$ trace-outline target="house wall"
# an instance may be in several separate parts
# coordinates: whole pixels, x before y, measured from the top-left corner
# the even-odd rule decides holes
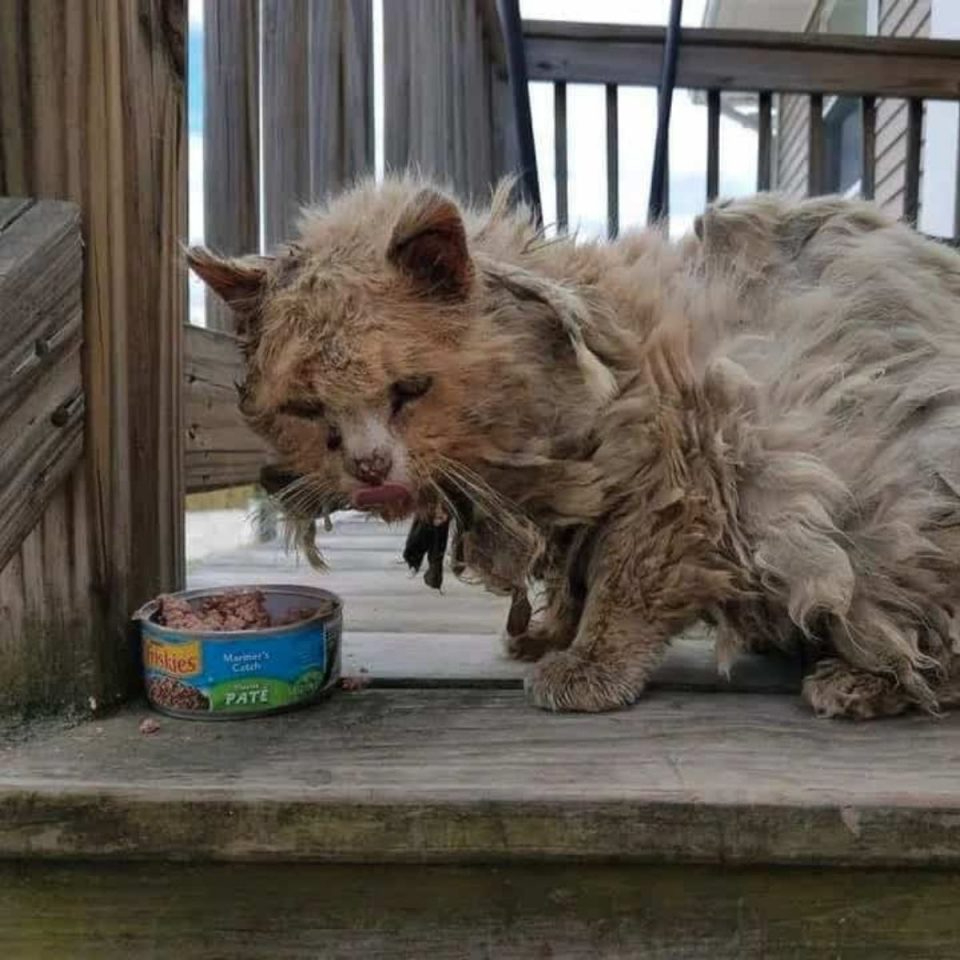
[[[876,200],[886,210],[896,215],[902,212],[906,147],[907,106],[904,100],[880,99],[877,106],[876,149]],[[779,137],[775,167],[776,187],[789,195],[804,196],[807,190],[809,159],[808,148],[809,106],[807,97],[783,95],[779,99]],[[882,36],[925,38],[930,35],[931,0],[878,0],[875,12],[877,33]],[[821,0],[812,9],[806,28],[807,32],[820,32],[823,28],[831,5],[829,0]]]

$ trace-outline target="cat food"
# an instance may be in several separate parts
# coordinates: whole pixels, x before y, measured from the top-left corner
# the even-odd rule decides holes
[[[147,699],[160,712],[193,719],[223,719],[260,716],[314,703],[336,686],[340,672],[341,603],[334,594],[318,589],[296,586],[269,586],[257,588],[191,591],[159,597],[138,612]]]

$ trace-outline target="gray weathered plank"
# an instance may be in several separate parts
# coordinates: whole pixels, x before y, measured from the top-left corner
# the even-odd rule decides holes
[[[245,859],[452,862],[561,859],[730,863],[958,866],[960,862],[960,768],[956,763],[960,720],[911,717],[870,725],[817,721],[796,699],[779,696],[651,693],[630,711],[588,716],[554,715],[533,710],[518,691],[369,690],[341,693],[313,709],[233,726],[161,719],[159,733],[145,738],[137,728],[145,713],[137,709],[9,745],[0,768],[0,857]]]
[[[309,96],[311,91],[309,73],[310,3],[299,0],[262,0],[262,102],[264,237],[268,247],[290,238],[301,206],[311,200],[310,149],[311,122]]]
[[[764,91],[960,99],[957,64],[960,60],[960,41],[843,37],[831,35],[685,28],[679,50],[676,83],[680,88]],[[633,26],[526,20],[523,26],[531,80],[658,85],[665,32],[663,27]]]
[[[236,340],[232,335],[187,325],[184,331],[184,458],[186,489],[191,492],[228,487],[258,481],[260,467],[271,459],[267,447],[246,425],[238,409],[235,383],[242,378],[242,360]]]
[[[259,0],[204,0],[204,238],[207,245],[221,253],[234,255],[254,252],[260,247],[259,186],[260,121],[259,18]],[[214,329],[233,330],[233,315],[219,298],[208,291],[206,303],[206,325]]]
[[[156,960],[275,960],[314,957],[367,960],[426,957],[432,960],[562,958],[566,960],[621,960],[626,957],[693,960],[817,960],[841,958],[953,960],[960,935],[956,872],[904,870],[735,869],[697,866],[550,864],[449,866],[284,864],[67,864],[36,862],[0,865],[0,949],[5,957],[117,960],[140,957]]]
[[[82,249],[78,209],[72,204],[44,200],[27,208],[0,233],[0,315],[4,319],[0,333],[0,556],[0,570],[8,563],[43,513],[47,502],[79,460],[83,444],[84,399],[80,354],[82,335]]]
[[[13,197],[8,197],[0,196],[0,232],[4,229],[27,210],[32,205],[33,201],[29,199]]]

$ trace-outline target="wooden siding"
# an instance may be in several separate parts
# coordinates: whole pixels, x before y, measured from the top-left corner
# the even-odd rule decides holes
[[[883,98],[877,101],[876,140],[876,201],[887,211],[897,216],[901,215],[903,208],[907,134],[907,102],[901,99]],[[776,168],[776,187],[790,196],[804,196],[807,191],[809,164],[808,138],[809,114],[808,97],[796,95],[780,96],[779,141]],[[879,35],[887,37],[928,38],[930,29],[931,0],[880,0]],[[809,28],[814,29],[821,21],[815,9],[809,21]]]

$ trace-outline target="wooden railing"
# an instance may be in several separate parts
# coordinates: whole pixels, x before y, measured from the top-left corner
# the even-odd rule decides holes
[[[860,97],[860,121],[862,129],[861,194],[872,199],[875,191],[877,100],[883,98],[905,99],[908,103],[905,160],[905,184],[902,217],[916,224],[920,195],[920,164],[925,100],[960,100],[960,42],[685,28],[680,39],[676,87],[706,91],[707,117],[706,200],[715,199],[719,185],[721,92],[754,92],[758,97],[756,187],[762,191],[773,187],[773,97],[777,94],[795,94],[809,97],[810,117],[807,139],[809,155],[807,191],[811,195],[824,193],[826,186],[823,98],[834,95]],[[608,234],[615,236],[619,228],[618,179],[618,85],[656,86],[660,79],[665,36],[664,28],[524,20],[523,32],[528,80],[554,82],[556,202],[558,224],[565,228],[568,221],[566,84],[571,83],[604,84],[606,91]],[[960,234],[960,200],[955,215],[955,233]]]

